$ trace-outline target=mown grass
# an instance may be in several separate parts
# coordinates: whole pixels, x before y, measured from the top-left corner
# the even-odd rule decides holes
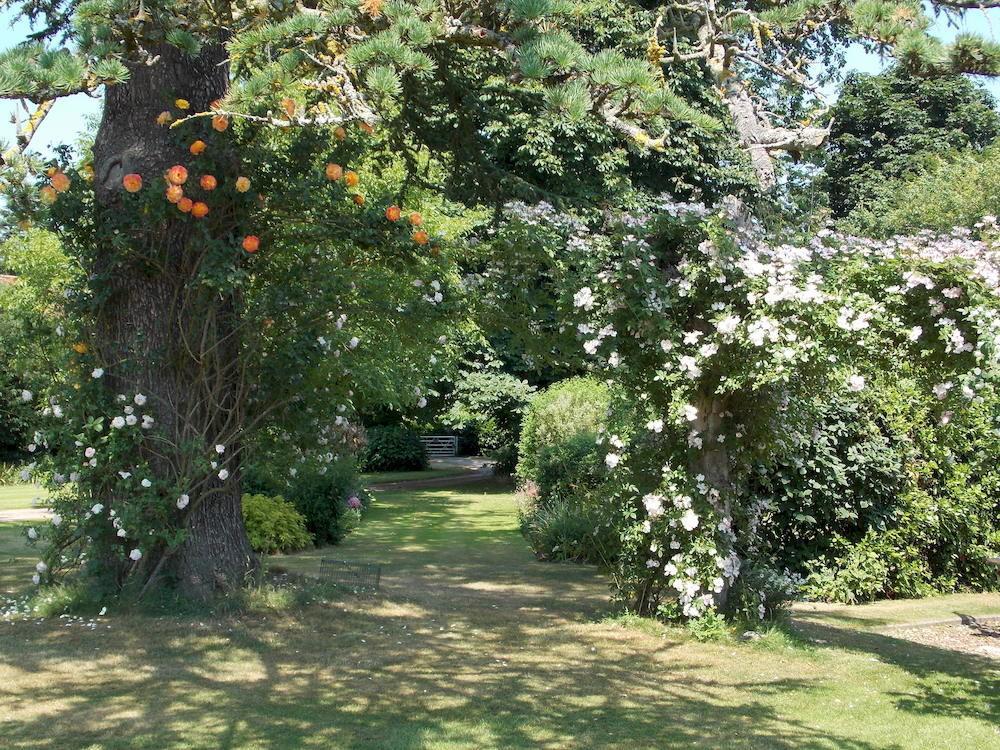
[[[45,491],[37,486],[28,484],[16,484],[12,485],[0,485],[0,511],[28,509],[34,507],[33,498],[45,497]]]
[[[0,622],[0,743],[6,748],[395,748],[848,748],[996,748],[1000,693],[996,662],[903,641],[838,619],[813,620],[806,636],[773,631],[757,642],[697,642],[682,630],[613,615],[605,582],[592,567],[536,562],[518,535],[512,495],[501,484],[380,495],[363,525],[334,552],[339,558],[377,560],[385,565],[380,596],[322,595],[293,607],[277,592],[267,592],[257,610],[229,615],[111,616],[94,619]],[[313,573],[324,550],[279,559],[278,566]],[[945,599],[907,605],[907,617],[939,610]],[[994,607],[996,596],[960,600],[962,607]],[[31,561],[17,559],[18,580],[29,574]]]

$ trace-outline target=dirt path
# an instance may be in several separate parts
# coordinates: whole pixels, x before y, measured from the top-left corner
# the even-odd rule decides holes
[[[378,492],[387,492],[405,490],[414,490],[432,488],[441,488],[464,485],[470,483],[485,481],[494,476],[492,464],[484,464],[478,468],[470,470],[464,474],[426,479],[419,479],[394,482],[385,482],[368,485],[368,489]]]
[[[45,508],[25,508],[23,509],[17,509],[0,511],[0,523],[28,521],[45,520],[49,517],[50,511]]]

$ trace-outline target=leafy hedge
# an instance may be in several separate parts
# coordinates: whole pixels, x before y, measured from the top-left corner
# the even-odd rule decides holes
[[[269,496],[258,494],[247,494],[242,497],[242,507],[245,526],[252,548],[256,551],[264,554],[285,553],[303,549],[311,545],[313,541],[312,535],[307,531],[305,517],[297,511],[293,504],[281,496]]]
[[[597,442],[598,432],[606,424],[611,403],[611,392],[603,383],[589,378],[573,378],[555,384],[535,396],[528,408],[522,428],[517,474],[524,484],[519,511],[522,532],[537,555],[546,559],[561,559],[602,563],[611,559],[617,546],[616,537],[601,505],[601,487],[606,475],[601,448]]]
[[[529,406],[522,425],[517,473],[520,479],[538,484],[542,476],[542,460],[547,448],[580,436],[588,436],[597,456],[596,438],[600,429],[607,421],[611,400],[611,393],[606,385],[593,378],[579,377],[565,380],[553,385],[536,395]]]
[[[360,469],[365,472],[419,470],[427,468],[429,463],[425,449],[417,432],[402,425],[370,427],[367,432],[367,444],[360,453],[358,459]]]
[[[972,403],[943,424],[933,399],[905,377],[880,382],[860,397],[832,399],[812,433],[800,436],[797,447],[771,467],[759,467],[749,487],[756,500],[756,524],[761,553],[804,578],[803,592],[811,598],[849,602],[871,601],[879,598],[912,597],[967,588],[994,589],[1000,581],[986,559],[1000,547],[1000,445],[996,433],[1000,404],[994,395]]]

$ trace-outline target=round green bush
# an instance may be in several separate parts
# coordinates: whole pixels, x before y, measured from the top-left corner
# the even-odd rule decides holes
[[[371,427],[367,432],[367,444],[358,457],[361,470],[366,472],[420,470],[427,468],[428,458],[424,447],[417,432],[402,425]]]
[[[519,449],[518,476],[521,480],[539,483],[542,457],[545,449],[577,436],[587,436],[593,446],[600,428],[606,424],[611,403],[611,392],[607,385],[593,378],[579,377],[562,381],[549,387],[535,396],[528,408],[522,427]]]
[[[310,546],[313,540],[306,527],[305,517],[299,513],[291,502],[280,496],[271,496],[256,494],[247,494],[242,497],[242,506],[245,527],[252,547],[255,551],[265,554],[284,553],[300,550]]]

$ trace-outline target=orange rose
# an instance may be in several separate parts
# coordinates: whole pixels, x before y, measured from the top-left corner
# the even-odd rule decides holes
[[[293,99],[289,98],[285,98],[281,100],[281,105],[285,112],[288,118],[291,119],[295,116],[296,108],[296,103]]]
[[[387,219],[394,222],[398,221],[401,217],[401,210],[398,206],[394,205],[390,205],[386,210],[385,214]]]
[[[412,238],[418,245],[426,245],[429,240],[429,236],[427,232],[423,230],[418,230],[413,233]]]
[[[198,201],[193,204],[191,208],[191,214],[196,218],[202,218],[208,214],[210,209],[204,202]]]
[[[55,189],[50,186],[44,186],[40,191],[40,198],[43,203],[51,205],[58,199],[58,195]]]
[[[347,171],[344,176],[344,180],[347,187],[354,187],[358,185],[360,181],[360,179],[357,173],[353,171]]]
[[[172,121],[172,114],[168,111],[163,111],[157,116],[156,121],[158,125],[162,126],[166,125]]]
[[[185,167],[179,165],[175,165],[168,170],[166,177],[171,184],[178,185],[185,183],[188,177],[188,172]]]
[[[338,164],[332,163],[327,163],[325,170],[326,178],[334,182],[340,180],[343,175],[343,168]]]
[[[179,202],[184,196],[183,189],[178,185],[170,185],[167,189],[165,194],[168,201],[175,204]]]
[[[142,187],[142,176],[136,173],[125,174],[123,178],[123,186],[126,191],[132,193],[138,192]]]
[[[193,202],[190,198],[184,197],[177,204],[178,209],[182,212],[187,213],[192,211],[193,206]]]
[[[244,176],[239,176],[235,183],[235,187],[238,192],[243,193],[247,192],[250,188],[250,180]]]
[[[252,254],[257,252],[260,245],[260,241],[258,237],[253,235],[249,235],[243,238],[242,245],[243,249],[248,253]]]
[[[212,117],[212,126],[216,131],[221,132],[225,131],[229,126],[229,122],[228,118],[222,115],[217,115]]]
[[[205,151],[206,147],[205,142],[199,139],[194,141],[189,148],[191,155],[198,155]]]
[[[338,140],[345,140],[347,136],[346,130],[342,127],[337,127],[334,131],[334,137]]]
[[[70,178],[61,171],[57,171],[50,178],[52,186],[57,192],[64,192],[69,189],[71,182]]]
[[[359,206],[363,206],[365,202],[365,197],[360,194],[356,194],[351,198],[355,204]]]
[[[218,186],[217,179],[212,175],[203,175],[200,179],[199,183],[202,189],[206,191],[212,191]]]
[[[412,226],[420,226],[423,222],[423,218],[419,212],[413,211],[415,212],[411,212],[408,218]]]

